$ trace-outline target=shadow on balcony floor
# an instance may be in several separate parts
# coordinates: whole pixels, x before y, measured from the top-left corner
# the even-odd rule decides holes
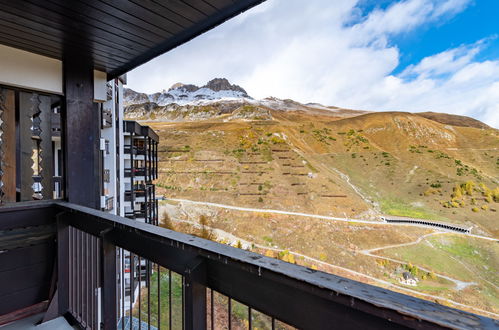
[[[53,320],[46,322],[42,324],[37,324],[43,319],[44,313],[40,313],[35,315],[18,320],[6,325],[0,327],[1,330],[64,330],[75,330],[79,328],[74,327],[69,324],[64,317],[59,317]]]

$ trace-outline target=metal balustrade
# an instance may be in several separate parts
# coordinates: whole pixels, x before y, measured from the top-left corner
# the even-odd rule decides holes
[[[27,239],[20,242],[2,240],[0,265],[12,259],[18,249],[30,246],[47,246],[46,250],[34,249],[38,254],[45,250],[47,262],[42,264],[46,272],[51,269],[55,238],[57,255],[57,286],[58,314],[71,318],[81,326],[90,329],[125,329],[134,324],[139,327],[153,329],[177,328],[190,329],[250,328],[287,329],[295,328],[312,329],[339,328],[343,329],[436,328],[494,328],[498,325],[494,320],[345,278],[288,263],[236,248],[64,202],[49,201],[24,203],[0,208],[0,233],[3,237],[24,235]],[[50,299],[54,296],[49,293],[36,298],[40,300]],[[17,280],[13,285],[34,285]],[[0,314],[8,309],[0,303]],[[0,267],[0,274],[8,281],[6,274]],[[26,277],[25,281],[35,281],[34,277]],[[46,276],[39,280],[46,282]]]

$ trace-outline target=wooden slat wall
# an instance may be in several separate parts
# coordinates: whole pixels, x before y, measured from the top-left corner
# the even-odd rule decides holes
[[[0,315],[2,315],[40,303],[48,299],[51,281],[54,270],[54,262],[56,253],[55,246],[56,233],[55,222],[56,208],[34,208],[18,206],[20,208],[0,208],[0,251],[0,284]]]
[[[3,172],[1,179],[3,184],[1,189],[3,194],[2,199],[3,202],[7,203],[16,201],[16,148],[15,125],[15,94],[12,90],[0,88],[0,107],[2,123],[0,129],[2,132],[2,141],[0,154],[1,168]]]
[[[40,158],[42,193],[43,199],[53,199],[54,182],[53,184],[54,168],[53,163],[54,159],[51,135],[52,137],[51,127],[52,129],[51,97],[41,95],[38,97],[40,102],[39,108],[40,112],[39,118],[40,118],[41,139],[40,146]]]
[[[20,188],[20,197],[21,201],[28,201],[33,199],[33,187],[32,189],[33,181],[33,162],[32,157],[34,145],[31,132],[33,114],[37,111],[39,102],[37,94],[32,93],[20,92],[19,95],[19,124],[20,146],[20,164],[17,165],[20,167],[20,175],[18,185]]]
[[[38,303],[48,299],[51,278],[54,266],[55,246],[54,242],[48,240],[41,244],[11,250],[0,254],[0,283],[4,283],[0,286],[0,316]]]

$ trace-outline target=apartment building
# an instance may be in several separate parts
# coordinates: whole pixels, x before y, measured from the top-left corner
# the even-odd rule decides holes
[[[136,1],[127,0],[43,1],[0,1],[0,233],[0,324],[16,328],[32,328],[39,323],[50,329],[78,328],[111,330],[140,327],[149,328],[215,329],[218,321],[227,320],[225,328],[231,329],[235,310],[246,319],[248,328],[252,329],[254,320],[264,320],[269,329],[284,327],[306,329],[339,328],[351,329],[426,328],[497,328],[495,320],[324,272],[318,271],[152,225],[157,221],[157,207],[151,204],[155,192],[149,188],[157,173],[157,137],[149,129],[122,121],[120,89],[126,72],[196,37],[261,2],[257,0],[212,0]],[[153,266],[142,271],[143,260]],[[134,275],[136,261],[140,270]]]
[[[143,126],[134,121],[124,121],[124,154],[123,169],[124,177],[123,181],[124,193],[124,216],[128,218],[151,224],[158,225],[158,202],[156,198],[155,187],[152,180],[157,179],[158,171],[158,163],[157,154],[159,138],[157,134],[148,126]]]
[[[158,160],[157,155],[159,137],[150,127],[142,125],[135,121],[124,120],[123,95],[123,84],[126,84],[126,74],[106,83],[106,101],[100,104],[101,120],[101,128],[100,149],[102,153],[102,181],[101,210],[146,223],[158,225],[158,203],[156,197],[155,186],[153,182],[157,177]]]

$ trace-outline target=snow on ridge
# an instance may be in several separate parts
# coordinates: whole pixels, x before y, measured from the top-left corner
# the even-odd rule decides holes
[[[144,94],[144,97],[137,97],[138,93],[134,94],[130,92],[133,95],[125,96],[125,103],[126,105],[142,103],[146,100],[157,104],[160,106],[164,106],[175,103],[182,106],[185,105],[198,105],[204,101],[214,101],[237,100],[243,100],[247,101],[253,99],[241,91],[226,90],[214,91],[208,88],[204,87],[192,92],[187,91],[181,87],[166,92],[151,94]]]

